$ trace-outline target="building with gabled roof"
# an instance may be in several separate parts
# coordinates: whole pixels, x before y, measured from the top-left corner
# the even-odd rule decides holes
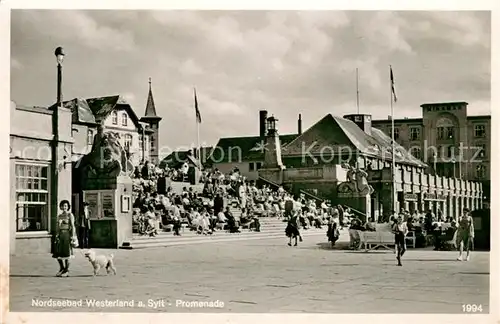
[[[266,129],[267,111],[262,110],[259,114],[259,135],[252,136],[230,137],[220,138],[217,144],[212,150],[205,162],[224,173],[227,173],[238,167],[241,174],[250,180],[257,180],[258,176],[258,171],[262,166],[264,162],[265,141]],[[292,134],[280,135],[280,141],[282,145],[286,145],[296,138],[301,130],[301,118],[299,115],[298,126],[298,134]]]
[[[342,118],[328,114],[300,135],[285,145],[280,144],[278,132],[273,118],[266,137],[265,163],[258,173],[259,178],[276,185],[281,185],[296,194],[307,192],[319,198],[345,204],[346,193],[339,188],[352,188],[348,191],[356,195],[358,188],[366,188],[369,184],[373,190],[362,191],[364,196],[369,195],[369,205],[364,205],[365,201],[347,198],[351,202],[357,201],[359,206],[348,205],[376,218],[390,214],[394,208],[407,210],[412,213],[416,211],[423,212],[431,209],[437,214],[441,213],[445,217],[450,216],[455,218],[459,216],[463,208],[480,209],[484,201],[482,183],[446,177],[437,175],[426,163],[417,158],[379,129],[372,128],[371,115],[347,115]],[[355,186],[350,180],[347,165],[353,167]],[[358,179],[358,174],[366,174]]]

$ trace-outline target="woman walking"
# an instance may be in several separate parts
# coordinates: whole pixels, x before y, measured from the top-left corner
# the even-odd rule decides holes
[[[466,252],[466,261],[470,261],[470,249],[472,242],[474,238],[474,231],[473,220],[470,214],[469,209],[465,208],[462,215],[459,220],[458,224],[457,235],[457,246],[459,250],[459,257],[456,259],[459,261],[463,261],[462,255],[465,246]]]
[[[57,278],[62,276],[67,277],[69,276],[69,259],[73,257],[73,246],[76,245],[77,240],[74,215],[70,212],[70,204],[68,200],[62,200],[59,205],[59,207],[62,211],[62,213],[58,215],[55,240],[55,245],[53,257],[57,259],[60,267],[60,271],[56,274]]]
[[[288,246],[292,246],[292,238],[296,240],[295,241],[294,247],[298,245],[297,241],[300,236],[299,228],[299,224],[298,213],[295,213],[288,221],[288,223],[285,232],[286,236],[289,237],[290,242],[289,240]]]

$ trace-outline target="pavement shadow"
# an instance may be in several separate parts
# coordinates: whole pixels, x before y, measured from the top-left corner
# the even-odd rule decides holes
[[[45,275],[29,274],[23,275],[25,274],[11,274],[10,277],[15,278],[51,278],[49,277],[58,278],[54,275]],[[93,275],[92,274],[88,274],[86,275],[72,275],[68,277],[93,277]]]
[[[337,243],[332,247],[332,246],[330,242],[320,242],[322,243],[317,243],[316,245],[319,249],[326,250],[349,250],[349,244]]]

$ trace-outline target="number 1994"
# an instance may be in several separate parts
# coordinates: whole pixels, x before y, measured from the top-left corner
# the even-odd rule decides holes
[[[475,304],[463,304],[462,307],[462,311],[468,313],[473,313],[482,312],[483,310],[482,306],[480,303],[479,305]]]

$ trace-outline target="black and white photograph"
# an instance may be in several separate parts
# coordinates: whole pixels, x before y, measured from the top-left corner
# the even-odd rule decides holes
[[[5,232],[8,242],[8,312],[34,313],[279,314],[420,314],[489,315],[493,310],[490,289],[491,212],[495,146],[492,113],[492,10],[321,10],[219,10],[143,10],[117,7],[112,9],[10,9],[10,114],[8,182],[3,185],[10,194]]]

